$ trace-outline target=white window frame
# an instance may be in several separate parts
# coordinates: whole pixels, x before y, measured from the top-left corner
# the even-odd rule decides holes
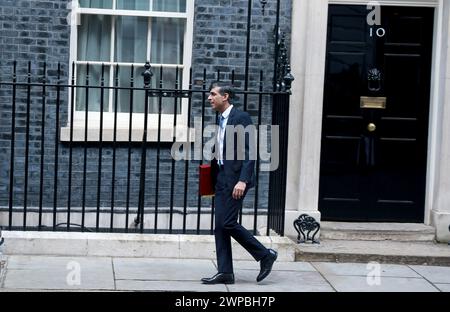
[[[117,10],[116,6],[117,0],[113,0],[113,9],[83,8],[78,7],[74,8],[72,14],[77,14],[77,21],[82,14],[121,16],[146,17],[150,18],[157,17],[164,17],[186,19],[183,53],[183,64],[179,65],[167,64],[152,64],[152,70],[155,74],[161,67],[168,68],[178,68],[183,71],[181,87],[185,90],[189,88],[190,70],[192,62],[193,33],[194,21],[194,0],[186,0],[186,13],[161,11]],[[70,45],[70,58],[69,85],[72,78],[72,64],[76,63],[75,72],[78,65],[87,64],[108,66],[110,71],[109,79],[109,85],[114,87],[114,66],[129,67],[134,64],[135,69],[142,68],[143,73],[145,64],[111,62],[96,62],[78,61],[78,26],[74,22],[71,26]],[[72,95],[69,90],[68,113],[69,117],[67,126],[61,129],[61,141],[67,142],[71,140],[70,132],[73,130],[72,142],[85,142],[85,125],[86,111],[74,111],[73,126],[71,124],[71,111]],[[188,125],[188,99],[184,98],[181,100],[181,111],[177,115],[176,140],[181,141],[186,141]],[[161,114],[161,142],[172,142],[175,136],[174,127],[174,114]],[[98,142],[100,138],[100,126],[101,112],[88,112],[88,142]],[[129,140],[129,129],[130,113],[117,113],[117,124],[116,141],[125,142]],[[115,114],[111,109],[103,114],[103,124],[102,141],[107,142],[114,141],[114,122]],[[145,117],[145,113],[133,113],[132,141],[142,141]],[[158,141],[158,114],[148,114],[148,142]],[[111,33],[111,54],[114,54],[115,35],[115,24],[113,18]],[[143,77],[136,75],[134,79],[134,87],[143,88]],[[151,32],[149,30],[147,41],[147,60],[150,59]],[[109,103],[104,103],[111,106],[113,91],[109,89]],[[153,0],[149,0],[151,9]],[[82,82],[77,82],[77,85],[82,85]]]

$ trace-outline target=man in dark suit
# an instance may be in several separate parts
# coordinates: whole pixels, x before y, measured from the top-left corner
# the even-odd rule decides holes
[[[231,104],[234,92],[230,84],[222,82],[216,82],[211,85],[210,92],[208,99],[213,109],[220,113],[218,132],[216,133],[215,158],[212,162],[212,170],[216,176],[215,199],[215,237],[218,268],[218,274],[210,278],[203,278],[202,283],[207,284],[234,284],[234,279],[231,240],[231,236],[247,250],[260,265],[261,269],[257,279],[258,283],[270,274],[273,264],[277,258],[277,252],[263,246],[251,233],[238,223],[238,214],[242,207],[244,198],[250,188],[254,186],[255,173],[254,175],[255,159],[250,159],[250,140],[248,132],[235,131],[237,126],[247,127],[253,125],[248,113],[240,111]],[[244,136],[239,138],[240,134]]]

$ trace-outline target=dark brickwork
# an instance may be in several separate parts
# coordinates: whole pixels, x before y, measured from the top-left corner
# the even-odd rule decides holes
[[[48,64],[46,78],[48,83],[57,83],[58,63],[61,67],[60,77],[63,84],[69,81],[69,65],[70,28],[67,24],[68,0],[0,0],[0,78],[2,82],[11,82],[13,61],[17,61],[18,82],[26,82],[28,62],[31,62],[31,80],[42,83],[44,63]],[[196,0],[193,51],[193,67],[195,88],[200,89],[203,82],[207,85],[216,78],[216,71],[221,70],[221,79],[231,79],[231,70],[235,70],[236,86],[240,91],[243,87],[245,65],[247,0]],[[32,87],[30,105],[28,197],[27,207],[39,206],[41,153],[42,139],[45,139],[44,152],[43,207],[54,207],[54,195],[56,116],[56,87],[48,87],[46,91],[45,133],[42,137],[42,87]],[[271,90],[274,52],[273,30],[275,23],[276,1],[270,0],[264,17],[258,1],[254,1],[250,71],[250,88],[256,90],[259,86],[259,71],[264,70],[264,90]],[[24,207],[24,194],[27,130],[26,126],[27,110],[27,88],[18,87],[16,105],[14,192],[13,204],[17,207]],[[9,200],[9,187],[11,146],[12,86],[2,86],[0,90],[0,207],[7,207]],[[85,203],[87,207],[97,207],[99,144],[87,146],[88,163]],[[169,146],[162,144],[160,159],[160,184],[158,202],[160,207],[168,207],[170,202],[172,163]],[[128,147],[123,145],[117,148],[116,187],[114,194],[115,206],[124,207],[126,202],[127,180]],[[58,184],[57,207],[67,207],[69,154],[70,150],[68,144],[58,142]],[[111,206],[112,159],[113,151],[112,144],[104,143],[102,155],[102,178],[100,194],[100,206],[106,209]],[[71,207],[82,206],[82,186],[84,155],[84,145],[73,146],[72,198]],[[157,144],[151,144],[148,151],[146,174],[146,207],[153,207],[155,202]],[[136,207],[138,201],[141,148],[135,144],[132,149],[130,196],[130,207]],[[175,162],[174,206],[183,207],[185,162]],[[189,163],[188,198],[188,207],[197,207],[197,174],[199,162],[193,161]],[[202,116],[202,105],[205,113],[205,123],[213,122],[215,115],[211,112],[207,103],[200,96],[193,99],[193,116]],[[60,92],[60,126],[67,125],[68,112],[68,90],[63,88]],[[260,183],[259,209],[267,208],[268,174],[262,173]],[[291,1],[282,0],[282,12],[281,29],[289,33]],[[261,97],[263,125],[270,123],[270,97]],[[248,110],[257,123],[259,96],[253,96],[248,99]],[[255,195],[252,189],[246,201],[246,208],[252,208]],[[236,106],[243,108],[243,95],[236,98]],[[202,206],[208,207],[211,200],[205,199]],[[207,79],[203,81],[203,71],[206,67]]]
[[[231,79],[231,71],[235,70],[237,80],[244,81],[247,41],[247,26],[248,0],[196,0],[196,8],[194,32],[193,59],[194,76],[198,80],[202,79],[203,67],[208,71],[207,79],[213,79],[217,77],[215,73],[220,70],[222,74],[221,79]],[[259,1],[253,0],[251,32],[250,63],[250,88],[259,87],[256,83],[259,79],[259,73],[262,69],[267,78],[265,88],[270,88],[273,74],[275,42],[274,31],[276,20],[277,1],[269,0],[266,6],[265,15],[262,15],[262,10]],[[291,0],[281,0],[281,7],[280,30],[289,34],[291,22]],[[240,82],[235,86],[243,88]]]

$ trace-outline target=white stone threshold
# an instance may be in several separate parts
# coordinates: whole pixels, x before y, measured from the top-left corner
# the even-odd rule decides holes
[[[64,256],[110,257],[141,258],[203,259],[216,259],[214,236],[179,235],[127,234],[71,233],[49,232],[17,232],[3,231],[4,243],[1,247],[1,252],[7,255],[41,255]],[[279,261],[288,262],[295,262],[295,243],[287,237],[267,236],[261,236],[256,238],[268,248],[277,249],[279,256]],[[233,241],[233,259],[238,260],[250,260],[254,259],[237,242]]]

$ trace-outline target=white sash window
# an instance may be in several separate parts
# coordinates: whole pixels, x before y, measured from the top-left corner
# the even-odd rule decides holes
[[[81,87],[87,84],[87,75],[89,86],[100,86],[103,80],[105,87],[113,87],[117,82],[119,87],[129,87],[133,75],[134,87],[143,88],[143,78],[141,74],[144,70],[144,64],[149,59],[154,74],[151,87],[158,88],[161,82],[164,89],[174,89],[177,76],[180,84],[179,88],[187,89],[189,81],[189,69],[191,64],[194,0],[81,0],[72,13],[78,15],[78,25],[71,25],[71,63],[75,63],[76,84]],[[98,139],[100,124],[100,111],[103,102],[104,141],[112,141],[112,130],[114,126],[115,107],[117,106],[119,141],[128,137],[130,116],[133,120],[134,140],[141,140],[140,133],[144,126],[145,91],[134,91],[132,97],[129,90],[120,90],[116,92],[111,89],[90,88],[86,96],[86,88],[78,87],[74,95],[74,140],[82,141],[84,137],[86,109],[88,113],[89,142]],[[162,117],[161,126],[164,140],[170,141],[173,136],[174,112],[177,111],[177,124],[187,126],[187,100],[178,99],[176,104],[174,98],[163,98],[161,111]],[[152,135],[158,127],[159,98],[149,98],[149,141],[154,139]],[[70,125],[62,130],[62,139],[68,142]],[[131,98],[133,98],[133,115],[129,114]],[[134,71],[130,73],[133,65]],[[69,113],[71,109],[69,100]]]

